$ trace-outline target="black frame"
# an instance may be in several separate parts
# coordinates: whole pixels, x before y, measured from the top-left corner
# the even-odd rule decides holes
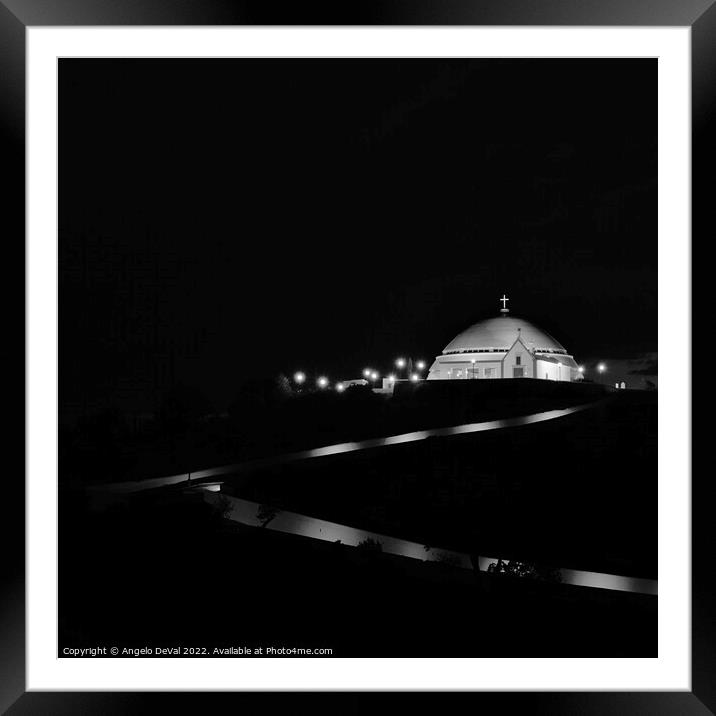
[[[446,25],[689,26],[692,32],[692,224],[694,236],[713,237],[716,182],[713,166],[716,150],[716,0],[653,0],[649,4],[634,0],[543,0],[538,5],[531,0],[414,0],[409,4],[396,0],[368,0],[358,3],[335,3],[311,0],[302,3],[211,0],[149,0],[128,6],[117,0],[0,0],[0,119],[3,174],[12,178],[4,192],[3,213],[7,239],[4,244],[6,265],[18,273],[24,264],[25,194],[24,134],[25,130],[25,30],[27,26],[162,25]],[[647,713],[652,715],[716,713],[716,597],[709,561],[709,546],[716,543],[707,495],[707,474],[695,472],[692,478],[693,581],[692,590],[692,692],[584,693],[475,693],[478,707],[514,707],[525,713],[561,714]],[[5,478],[3,503],[9,507],[2,521],[3,539],[2,599],[0,606],[0,711],[14,714],[151,713],[181,705],[217,709],[228,696],[233,706],[242,705],[252,694],[25,693],[24,520],[24,483],[19,470]],[[340,711],[359,710],[373,695],[359,693],[340,705]],[[7,444],[20,444],[25,423],[15,419]],[[293,708],[306,698],[301,696],[275,695],[279,706]],[[24,350],[15,352],[14,375],[24,375]],[[17,322],[17,336],[24,328],[24,321],[16,314],[5,320]],[[335,697],[328,697],[323,708],[336,712]],[[5,281],[6,305],[10,305],[10,282]]]

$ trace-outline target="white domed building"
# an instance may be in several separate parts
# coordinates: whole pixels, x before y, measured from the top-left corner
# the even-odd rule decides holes
[[[436,359],[429,369],[427,380],[530,378],[564,381],[579,381],[582,377],[575,360],[560,343],[549,334],[528,321],[511,315],[505,304],[509,299],[502,297],[503,306],[499,316],[475,323],[453,339]]]

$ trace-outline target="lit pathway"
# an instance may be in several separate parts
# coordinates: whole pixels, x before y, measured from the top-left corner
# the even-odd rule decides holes
[[[237,474],[260,468],[288,464],[309,459],[342,454],[421,441],[433,437],[449,437],[528,425],[556,419],[592,408],[603,401],[598,401],[572,407],[542,412],[523,416],[417,431],[381,438],[376,438],[353,442],[347,442],[238,463],[164,477],[92,486],[91,491],[109,491],[115,493],[129,493],[187,483],[200,483],[220,476]]]
[[[406,433],[388,437],[343,443],[187,473],[158,478],[93,486],[89,489],[94,493],[107,492],[123,494],[176,485],[194,485],[205,488],[205,496],[208,501],[218,500],[221,482],[214,478],[251,471],[256,468],[287,464],[304,460],[420,441],[432,437],[446,437],[523,426],[556,419],[592,408],[603,400],[582,405],[523,416]],[[468,554],[437,548],[426,549],[424,545],[282,510],[268,525],[268,529],[334,542],[338,540],[347,545],[354,546],[368,538],[381,542],[384,552],[420,560],[447,562],[461,568],[472,569],[472,563]],[[647,594],[657,594],[657,581],[580,570],[560,569],[562,581],[568,584]],[[257,518],[258,503],[227,496],[223,496],[231,502],[230,519],[255,527],[260,524]],[[479,557],[479,568],[484,571],[498,558]]]
[[[368,538],[380,542],[383,552],[424,561],[445,562],[453,566],[472,570],[472,563],[469,554],[433,547],[427,550],[425,545],[363,530],[288,511],[281,511],[267,524],[267,529],[333,542],[340,540],[342,544],[354,547]],[[563,583],[580,586],[653,595],[657,594],[657,581],[602,573],[568,569],[559,569]],[[257,516],[259,503],[221,494],[219,483],[203,486],[206,501],[215,504],[222,500],[227,500],[231,511],[225,514],[227,518],[250,526],[261,526]],[[480,571],[485,571],[491,563],[497,562],[497,558],[479,556]]]

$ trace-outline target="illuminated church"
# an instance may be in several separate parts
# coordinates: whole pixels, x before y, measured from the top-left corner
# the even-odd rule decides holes
[[[456,336],[436,359],[429,369],[428,380],[530,378],[560,381],[576,381],[582,378],[574,359],[560,343],[547,333],[526,320],[511,315],[506,305],[508,298],[503,295],[500,316],[478,322]]]

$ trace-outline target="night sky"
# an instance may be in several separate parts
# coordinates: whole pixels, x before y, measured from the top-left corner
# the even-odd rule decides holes
[[[503,292],[510,296],[509,308],[552,333],[581,362],[639,356],[657,349],[657,60],[282,60],[60,60],[60,169],[60,410],[115,404],[126,410],[146,410],[175,382],[196,386],[222,410],[246,379],[299,369],[340,379],[356,378],[366,364],[385,372],[398,354],[432,359],[460,331],[477,320],[497,314]]]

